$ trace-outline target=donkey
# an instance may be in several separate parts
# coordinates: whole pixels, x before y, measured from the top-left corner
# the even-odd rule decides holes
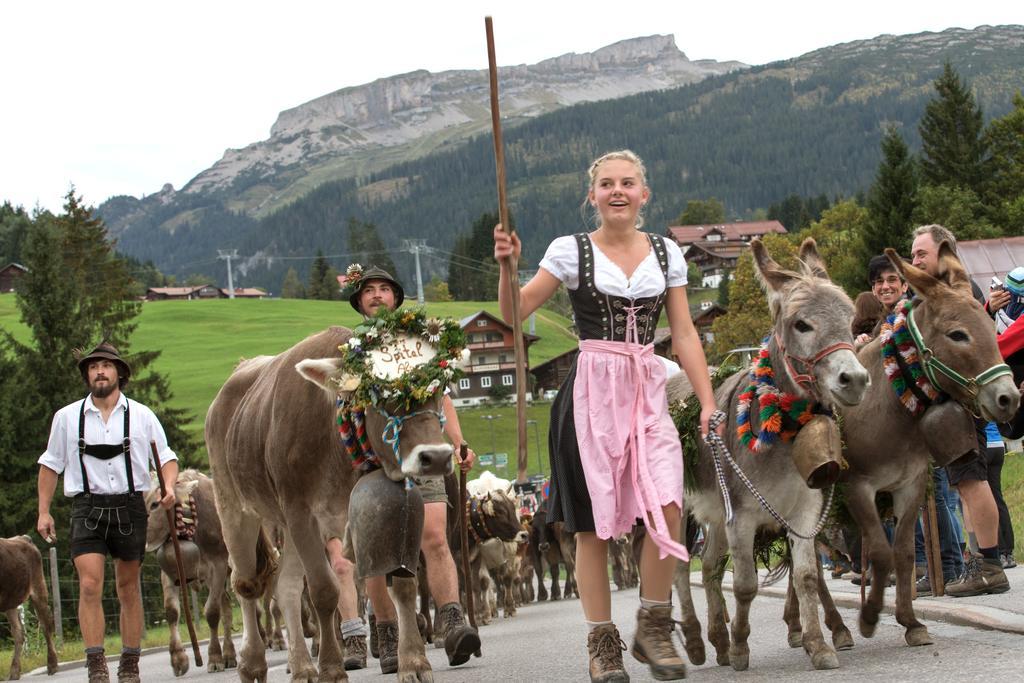
[[[844,292],[830,281],[812,239],[805,240],[800,249],[801,273],[784,270],[772,259],[759,239],[751,244],[757,274],[766,290],[774,324],[768,351],[778,390],[815,401],[822,410],[859,403],[869,383],[868,373],[853,354],[850,324],[854,306]],[[687,492],[686,506],[698,522],[707,526],[702,569],[708,600],[709,638],[715,647],[719,664],[731,664],[735,670],[746,670],[749,664],[749,608],[759,588],[753,550],[755,533],[761,528],[779,529],[779,525],[727,466],[723,472],[734,510],[734,522],[727,523],[726,510],[708,445],[700,444],[701,456],[694,475],[697,489]],[[792,460],[793,443],[780,440],[763,444],[757,453],[748,449],[737,433],[738,398],[749,382],[747,369],[728,378],[715,392],[716,402],[728,414],[726,443],[737,463],[756,488],[791,526],[794,584],[800,599],[804,647],[816,669],[838,668],[836,651],[823,640],[817,609],[817,558],[811,533],[825,500],[821,490],[809,488]],[[704,648],[690,593],[688,565],[682,564],[676,574],[676,587],[680,597],[687,652],[695,663],[704,663]],[[721,584],[726,544],[733,557],[736,607],[729,644]],[[691,390],[684,373],[669,379],[667,387],[669,401],[687,398]],[[835,641],[838,648],[852,644],[848,631]],[[756,409],[751,408],[752,422],[760,422]],[[803,366],[801,376],[794,368],[795,362]]]
[[[257,628],[257,604],[274,572],[274,557],[261,523],[278,524],[286,533],[278,591],[287,624],[291,678],[326,683],[348,680],[335,624],[339,588],[323,548],[327,537],[345,538],[350,499],[357,479],[339,438],[335,421],[338,388],[334,376],[341,363],[338,349],[353,336],[347,328],[333,327],[312,335],[279,355],[243,361],[223,386],[208,411],[205,432],[220,518],[231,560],[232,584],[242,603],[245,635],[238,672],[244,683],[268,678],[265,650]],[[389,479],[438,476],[434,468],[446,462],[450,471],[452,448],[444,440],[435,405],[404,420],[400,445],[401,464],[383,440],[385,417],[375,410],[366,410],[366,434]],[[400,615],[398,672],[400,681],[430,681],[432,676],[411,608],[416,595],[414,581],[396,580],[391,589]],[[320,629],[319,672],[302,637],[300,601],[304,573]],[[407,627],[406,611],[412,615],[411,629]]]
[[[872,570],[870,593],[859,615],[859,630],[864,637],[874,636],[889,574],[896,564],[896,621],[906,628],[905,639],[909,646],[932,644],[927,628],[916,619],[912,604],[914,573],[914,530],[917,511],[924,500],[928,476],[929,444],[963,440],[960,431],[969,430],[967,442],[974,442],[973,426],[969,420],[928,420],[928,409],[916,418],[898,398],[884,368],[881,339],[877,338],[859,350],[858,357],[871,375],[872,385],[863,403],[843,409],[844,455],[850,467],[843,473],[847,484],[846,505],[859,526]],[[913,321],[920,333],[917,354],[939,360],[962,380],[932,371],[934,387],[988,421],[1007,422],[1016,412],[1020,398],[1007,367],[1003,372],[992,321],[972,295],[969,277],[948,242],[939,244],[939,279],[901,260],[891,248],[885,251],[891,262],[918,295],[912,303]],[[875,503],[876,492],[891,491],[897,523],[891,547],[884,533]],[[791,613],[787,619],[791,632],[800,627]],[[939,433],[926,434],[925,421]],[[839,620],[838,612],[829,616]]]
[[[176,499],[181,502],[194,501],[196,510],[195,531],[192,541],[198,550],[193,569],[194,578],[208,589],[208,596],[204,606],[204,616],[210,628],[207,662],[207,672],[217,672],[237,666],[236,654],[232,638],[232,608],[227,586],[229,572],[228,555],[215,505],[213,482],[209,477],[193,469],[186,469],[180,473],[175,488]],[[183,676],[189,669],[189,659],[182,645],[178,627],[180,610],[180,600],[187,599],[187,595],[178,584],[176,568],[167,567],[160,573],[165,612],[170,629],[169,650],[172,670],[176,676]],[[162,569],[167,559],[173,564],[173,550],[166,511],[159,506],[159,486],[155,485],[147,492],[146,501],[149,514],[147,529],[147,552],[159,552]],[[222,641],[217,635],[222,620],[224,628]]]
[[[48,603],[48,593],[43,572],[42,558],[38,549],[29,536],[19,536],[0,540],[0,592],[0,612],[6,613],[14,640],[14,651],[9,672],[9,680],[18,680],[21,675],[21,657],[25,636],[19,608],[26,600],[30,599],[47,644],[47,673],[52,676],[57,670],[58,660],[53,641],[54,621]]]

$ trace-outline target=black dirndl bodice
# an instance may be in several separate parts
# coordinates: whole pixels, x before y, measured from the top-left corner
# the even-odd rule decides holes
[[[667,292],[667,286],[656,296],[633,299],[609,295],[598,290],[595,283],[594,266],[594,248],[588,234],[575,234],[579,253],[579,286],[569,294],[579,338],[626,342],[628,337],[627,320],[631,309],[635,317],[637,342],[643,345],[652,344]],[[551,472],[549,498],[547,502],[547,521],[563,521],[566,532],[595,531],[592,508],[583,468],[580,459],[574,421],[573,389],[576,375],[576,359],[552,404],[549,437],[549,453]],[[663,236],[648,234],[648,238],[667,284],[668,278],[668,259]]]

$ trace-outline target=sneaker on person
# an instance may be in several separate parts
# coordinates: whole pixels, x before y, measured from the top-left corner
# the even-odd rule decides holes
[[[955,597],[970,597],[985,594],[997,594],[1005,592],[1010,589],[1009,583],[999,559],[991,560],[976,557],[972,557],[967,563],[962,579],[947,587],[946,594]]]
[[[1005,569],[1010,569],[1016,567],[1017,565],[1012,552],[1001,555],[1001,566]]]

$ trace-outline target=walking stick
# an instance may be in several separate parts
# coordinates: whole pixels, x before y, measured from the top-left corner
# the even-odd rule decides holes
[[[166,510],[175,557],[183,609],[193,650],[196,667],[203,667],[203,659],[199,649],[198,640],[192,618],[187,589],[187,582],[176,529],[174,508]],[[167,490],[155,441],[151,441],[150,444],[159,483],[161,499],[166,497]]]
[[[511,294],[513,325],[514,353],[516,369],[517,440],[517,480],[521,483],[526,481],[527,461],[527,435],[525,393],[526,377],[525,352],[520,311],[520,302],[518,270],[518,260],[513,254],[502,261],[501,268],[506,272]],[[499,205],[499,218],[505,232],[511,236],[514,232],[509,219],[506,192],[506,180],[498,96],[497,67],[495,53],[492,18],[487,16],[485,22],[488,56],[491,112]]]
[[[929,578],[933,596],[938,597],[944,596],[945,582],[942,567],[941,552],[937,518],[937,509],[934,494],[927,494],[926,499],[925,517],[923,526]]]
[[[461,514],[460,536],[462,553],[461,554],[461,562],[465,580],[466,598],[466,605],[469,623],[473,628],[477,628],[474,606],[474,590],[470,567],[468,541],[468,534],[469,516],[467,490],[467,472],[460,467],[459,482],[459,495]],[[460,446],[460,461],[465,461],[468,446],[464,441]]]

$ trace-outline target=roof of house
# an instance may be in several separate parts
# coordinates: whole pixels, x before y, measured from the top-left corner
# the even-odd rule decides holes
[[[711,256],[724,259],[737,259],[748,247],[746,243],[726,242],[713,242],[701,241],[690,244],[685,255],[691,257],[695,256],[695,251],[701,251],[706,253]]]
[[[544,372],[551,365],[569,360],[577,354],[579,350],[578,348],[572,348],[542,363],[533,366],[528,370],[532,373]]]
[[[1002,280],[1009,271],[1019,266],[1024,266],[1024,237],[1001,238],[958,242],[957,249],[960,258],[968,273],[984,292],[988,292],[990,280],[994,276]]]
[[[265,290],[258,288],[254,288],[236,287],[234,291],[235,296],[252,297],[260,297],[268,295]],[[230,296],[231,290],[225,288],[221,288],[221,292],[226,296]]]
[[[151,293],[162,294],[168,296],[186,296],[196,292],[208,286],[206,283],[202,285],[175,287],[151,287],[147,289],[147,293],[153,292]]]
[[[466,316],[459,320],[460,327],[464,329],[474,320],[482,316],[491,320],[501,327],[512,330],[512,326],[496,316],[484,310],[481,310],[477,312]],[[531,343],[540,340],[539,336],[524,332],[523,335],[525,340]]]
[[[666,235],[671,236],[681,247],[705,239],[707,235],[716,232],[722,234],[724,239],[730,241],[742,241],[746,238],[772,233],[787,233],[786,229],[778,220],[751,221],[709,225],[695,225],[669,226],[666,231]]]
[[[15,262],[11,262],[1,268],[0,267],[0,272],[7,270],[9,268],[13,268],[25,272],[29,271],[26,267],[21,264]]]

